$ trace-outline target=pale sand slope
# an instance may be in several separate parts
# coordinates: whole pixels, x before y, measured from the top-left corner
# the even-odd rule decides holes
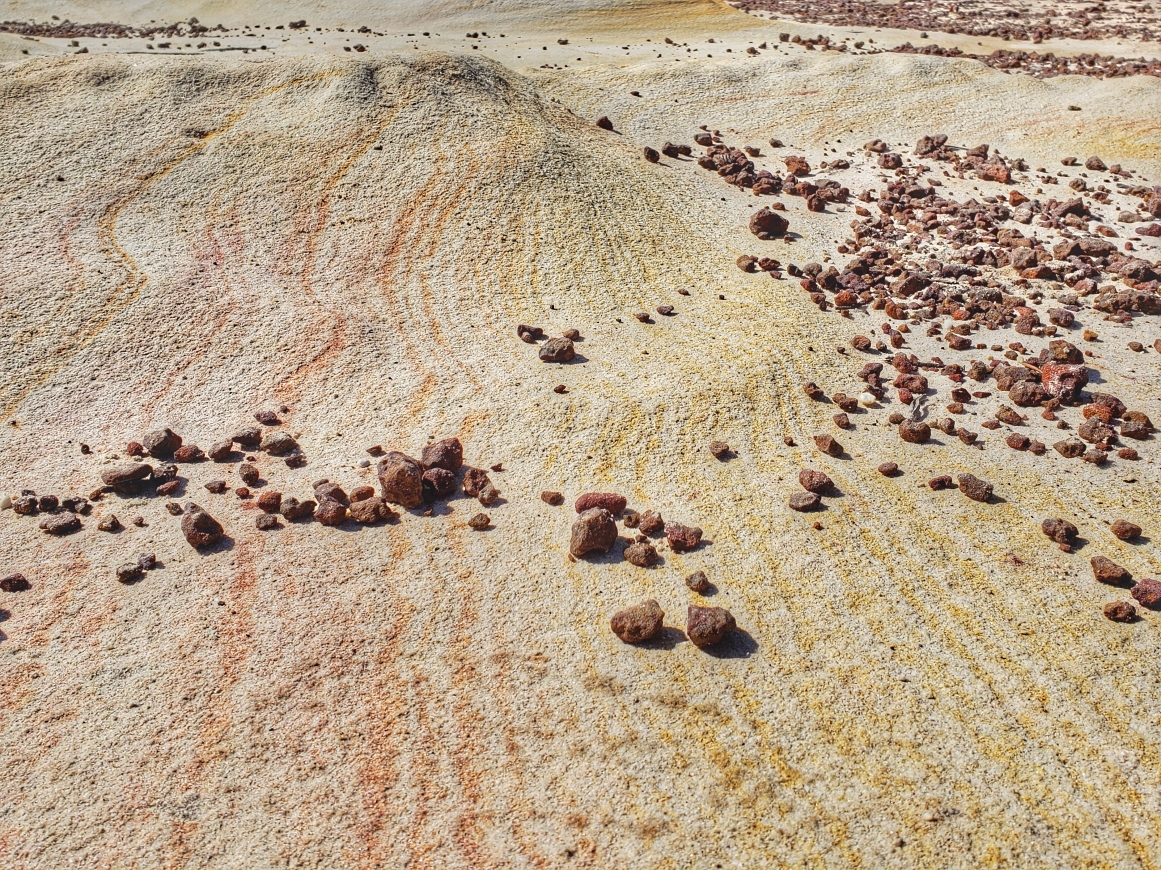
[[[733,258],[759,250],[796,263],[823,256],[852,215],[811,215],[785,197],[800,242],[759,244],[744,227],[754,201],[687,163],[645,164],[639,150],[709,123],[758,141],[778,134],[817,162],[825,139],[910,141],[933,128],[1038,160],[1094,152],[1157,179],[1161,81],[1033,80],[938,58],[782,55],[630,65],[611,56],[599,69],[512,72],[485,56],[407,50],[403,55],[71,57],[0,68],[0,340],[0,491],[88,492],[127,440],[167,424],[203,447],[280,402],[311,463],[298,471],[260,455],[268,486],[303,497],[321,476],[350,486],[374,480],[363,449],[376,443],[417,453],[430,436],[459,435],[471,464],[505,463],[488,534],[465,526],[477,506],[461,497],[437,516],[355,531],[310,524],[259,534],[253,508],[201,486],[237,466],[183,465],[191,496],[225,523],[233,548],[197,555],[159,500],[105,498],[77,536],[49,539],[32,520],[0,512],[0,569],[25,571],[34,589],[0,599],[10,616],[0,626],[0,853],[7,867],[693,867],[1159,867],[1158,621],[1107,623],[1099,605],[1123,594],[1094,585],[1086,559],[1099,551],[1144,577],[1156,572],[1155,547],[1119,544],[1103,524],[1121,515],[1154,529],[1157,465],[1147,461],[1100,470],[1005,450],[903,445],[876,411],[839,436],[852,458],[832,461],[809,446],[835,409],[806,402],[803,379],[851,392],[858,361],[830,351],[870,324],[820,315],[794,283],[741,274]],[[622,491],[634,505],[702,526],[711,544],[648,572],[621,561],[568,562],[569,508],[542,504],[542,489]],[[720,652],[623,646],[607,629],[612,611],[655,596],[678,629],[694,596],[681,578],[704,568],[746,633]],[[1128,357],[1128,333],[1097,322],[1106,387],[1159,420],[1157,355]],[[513,333],[518,321],[582,330],[584,363],[548,368]],[[803,464],[827,471],[845,495],[830,499],[820,532],[784,505]],[[916,486],[934,474],[965,471],[993,481],[1004,501],[986,506]],[[1092,544],[1076,556],[1049,549],[1037,526],[1048,515],[1070,516]],[[149,549],[165,564],[133,587],[116,583],[114,567]],[[149,523],[111,536],[94,528],[108,511]],[[679,315],[646,327],[629,315],[667,302]],[[713,437],[730,441],[739,458],[719,464],[704,449]],[[859,154],[849,176],[855,189],[875,178]],[[896,480],[872,472],[887,457],[906,467]],[[624,135],[596,130],[596,115],[610,114]],[[916,332],[908,344],[920,357],[937,351]],[[609,11],[594,40],[614,47]],[[674,32],[696,29],[668,2]]]

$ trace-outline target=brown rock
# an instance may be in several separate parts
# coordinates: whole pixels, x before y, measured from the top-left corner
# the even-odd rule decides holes
[[[1143,607],[1156,610],[1161,608],[1161,581],[1149,578],[1144,578],[1134,586],[1130,593]]]
[[[576,501],[574,507],[578,514],[595,507],[603,508],[616,517],[625,509],[628,500],[623,496],[612,493],[591,492],[581,495]]]
[[[373,495],[367,498],[351,502],[348,511],[349,517],[360,524],[367,525],[382,521],[390,521],[398,518],[398,513],[391,508],[385,499],[380,496]]]
[[[564,363],[570,361],[575,357],[575,349],[573,341],[567,338],[560,337],[547,340],[540,348],[539,357],[543,362]]]
[[[490,517],[482,512],[474,514],[468,521],[468,526],[475,530],[479,531],[486,530],[490,524]]]
[[[377,470],[384,497],[387,501],[411,509],[419,508],[423,503],[423,489],[422,484],[423,470],[419,463],[410,457],[398,451],[391,451],[378,463]]]
[[[1108,603],[1104,605],[1103,610],[1105,617],[1112,621],[1127,623],[1135,621],[1137,617],[1136,609],[1131,603],[1122,600]]]
[[[1031,441],[1027,436],[1021,433],[1012,433],[1005,438],[1005,442],[1010,448],[1021,451],[1027,450],[1030,447]]]
[[[644,148],[644,156],[647,161],[653,163],[657,163],[660,158],[660,153],[655,149],[646,145]]]
[[[274,530],[282,527],[275,514],[263,513],[256,517],[255,524],[256,528],[263,531]]]
[[[50,515],[41,521],[40,528],[47,533],[56,536],[67,535],[80,530],[82,526],[79,518],[70,511],[57,514]]]
[[[142,445],[149,454],[155,458],[170,457],[182,445],[182,438],[170,429],[166,428],[151,432],[142,439]]]
[[[222,540],[224,530],[220,523],[198,505],[192,502],[187,502],[181,524],[181,529],[187,541],[192,546],[199,548],[211,546]]]
[[[554,491],[545,491],[541,493],[541,500],[552,506],[560,506],[565,501],[562,493]]]
[[[370,498],[375,495],[375,489],[371,486],[364,485],[355,488],[350,495],[350,502],[352,503]]]
[[[208,482],[204,486],[208,491],[214,494],[221,494],[225,492],[227,488],[227,484],[225,480],[213,480]]]
[[[434,442],[424,447],[421,457],[421,464],[424,469],[441,468],[453,473],[458,472],[463,464],[463,450],[461,442],[455,437]]]
[[[711,585],[704,571],[699,570],[691,574],[685,578],[685,582],[688,588],[700,594],[704,594],[709,590]]]
[[[1048,398],[1048,394],[1041,385],[1033,381],[1020,381],[1015,383],[1009,393],[1009,397],[1017,406],[1024,407],[1038,406]]]
[[[230,441],[236,443],[245,448],[257,448],[260,444],[263,436],[261,430],[256,427],[245,427],[237,431],[231,436]]]
[[[265,490],[257,497],[257,504],[262,511],[272,514],[279,512],[281,504],[282,496],[280,492],[269,490]]]
[[[1091,443],[1096,443],[1112,440],[1115,436],[1115,432],[1110,428],[1102,423],[1098,418],[1094,417],[1086,420],[1077,427],[1077,435],[1082,439]]]
[[[1081,390],[1089,383],[1089,371],[1085,365],[1048,362],[1041,367],[1041,381],[1045,392],[1049,395],[1067,401],[1076,401],[1079,397]]]
[[[659,561],[659,556],[654,546],[647,542],[635,542],[625,548],[624,555],[625,560],[636,566],[646,568],[651,567]]]
[[[1150,428],[1144,424],[1136,421],[1122,421],[1120,428],[1120,436],[1131,438],[1138,440],[1144,440],[1150,437]]]
[[[204,452],[196,445],[183,445],[175,450],[173,454],[173,458],[175,462],[184,463],[202,462],[206,457]]]
[[[1111,524],[1110,530],[1114,536],[1123,541],[1128,541],[1140,537],[1142,530],[1139,525],[1123,519],[1118,519]]]
[[[279,507],[279,511],[283,517],[292,522],[304,520],[311,517],[316,507],[316,503],[312,500],[307,500],[300,502],[295,497],[289,496],[284,496]]]
[[[220,441],[212,444],[207,453],[208,457],[214,461],[219,462],[228,460],[233,448],[232,441]]]
[[[1041,528],[1043,533],[1056,543],[1071,545],[1079,534],[1077,527],[1067,520],[1056,518],[1049,518],[1042,521]]]
[[[617,528],[611,514],[603,508],[596,507],[582,513],[573,524],[570,543],[570,553],[575,557],[579,558],[592,551],[598,551],[606,553],[611,549],[617,538]]]
[[[751,216],[749,224],[750,231],[760,239],[769,240],[783,236],[788,228],[788,220],[774,210],[764,207]]]
[[[98,530],[105,532],[115,532],[120,530],[123,526],[115,515],[111,514],[99,521],[98,526]]]
[[[1066,458],[1077,458],[1083,456],[1086,450],[1085,444],[1077,439],[1067,439],[1054,443],[1052,446],[1058,453]]]
[[[605,116],[603,116],[597,119],[596,125],[601,129],[611,131],[614,129],[613,124],[609,118]]]
[[[800,512],[807,512],[817,509],[821,504],[821,498],[817,493],[811,492],[794,493],[789,497],[788,506],[793,510]]]
[[[993,485],[970,474],[960,474],[957,478],[960,491],[970,499],[980,502],[989,502],[993,495]]]
[[[429,501],[445,497],[455,492],[457,485],[456,475],[444,468],[437,467],[424,471],[422,477],[422,483],[425,499]]]
[[[716,607],[702,607],[690,605],[688,609],[686,633],[692,643],[701,648],[710,646],[720,641],[728,634],[736,629],[735,619],[727,609]]]
[[[900,438],[906,442],[919,444],[924,443],[930,439],[931,433],[930,426],[923,422],[905,421],[899,424],[898,430]]]
[[[1131,574],[1125,569],[1103,556],[1095,556],[1090,561],[1095,579],[1100,582],[1111,585],[1128,585],[1131,581]]]
[[[807,382],[803,384],[803,390],[807,397],[816,401],[820,401],[825,398],[825,392],[813,382]]]
[[[899,467],[897,463],[890,461],[881,463],[877,468],[877,471],[881,474],[888,477],[896,475],[899,471]]]
[[[298,448],[298,445],[294,438],[284,431],[276,429],[268,429],[261,437],[260,446],[262,450],[272,455],[284,455]]]
[[[813,469],[805,468],[800,471],[799,476],[800,485],[806,490],[811,493],[821,493],[833,488],[833,481],[824,473]]]
[[[101,479],[105,485],[120,488],[130,486],[144,480],[152,474],[153,468],[145,463],[131,463],[114,466],[103,471],[101,475]]]
[[[728,457],[731,451],[729,446],[725,441],[710,441],[708,448],[711,455],[720,460]]]
[[[638,525],[639,531],[644,534],[652,536],[662,531],[665,525],[662,516],[658,513],[647,509],[640,517]]]
[[[612,618],[610,624],[612,630],[624,643],[638,643],[652,639],[661,632],[664,614],[656,600],[650,599],[638,605],[617,612]]]
[[[242,462],[238,467],[238,474],[242,481],[249,486],[255,485],[260,479],[260,473],[257,467],[247,462]]]
[[[327,501],[334,501],[345,507],[351,502],[345,491],[339,485],[327,480],[323,480],[314,486],[314,493],[317,500],[321,503]]]
[[[844,451],[844,447],[830,435],[816,435],[813,440],[820,451],[832,457],[838,457],[842,455]]]
[[[677,552],[687,551],[695,549],[700,543],[703,533],[701,528],[688,526],[677,522],[670,521],[665,524],[664,529],[667,540],[671,549]]]
[[[324,497],[319,503],[313,514],[314,518],[323,525],[332,526],[339,525],[346,520],[347,508],[341,502]]]
[[[8,593],[16,593],[26,591],[30,589],[31,585],[24,575],[20,573],[14,573],[0,578],[0,591]]]

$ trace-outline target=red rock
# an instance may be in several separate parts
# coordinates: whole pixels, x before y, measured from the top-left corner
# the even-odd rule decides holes
[[[719,642],[727,635],[736,629],[736,621],[727,609],[716,607],[702,607],[689,605],[687,615],[687,625],[686,632],[691,642],[700,648],[710,646]]]
[[[579,514],[596,507],[604,508],[613,516],[620,515],[625,509],[627,502],[625,497],[614,493],[590,492],[581,495],[574,504],[575,511]]]
[[[424,469],[441,468],[453,473],[458,472],[463,464],[463,448],[458,438],[448,438],[427,445],[423,449],[420,462]]]
[[[617,528],[612,516],[607,510],[597,507],[582,513],[573,524],[570,543],[570,553],[575,557],[579,558],[592,551],[598,551],[606,553],[611,549],[617,538]]]
[[[638,643],[649,640],[658,635],[662,631],[664,614],[656,600],[650,599],[638,605],[617,612],[611,619],[610,626],[613,632],[625,643]]]
[[[1161,582],[1154,579],[1144,578],[1134,586],[1130,593],[1143,607],[1156,610],[1161,609]]]
[[[212,546],[222,539],[224,530],[220,523],[195,503],[188,502],[185,507],[185,512],[181,521],[181,529],[188,543],[197,548]]]
[[[751,216],[749,224],[751,232],[759,238],[765,240],[773,239],[784,235],[788,228],[788,221],[776,212],[764,207]]]
[[[1095,556],[1090,561],[1095,579],[1100,582],[1111,585],[1127,585],[1131,580],[1131,574],[1125,569],[1103,556]]]
[[[378,464],[378,475],[385,499],[390,502],[411,509],[420,507],[423,503],[422,477],[423,471],[419,463],[408,456],[397,451],[390,451]]]
[[[686,551],[695,549],[701,541],[703,533],[699,527],[693,527],[672,521],[665,523],[664,527],[666,538],[671,548],[676,552]]]

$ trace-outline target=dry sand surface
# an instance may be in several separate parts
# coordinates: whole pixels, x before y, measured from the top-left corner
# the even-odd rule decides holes
[[[856,333],[882,340],[883,310],[821,311],[793,277],[740,272],[739,254],[842,266],[859,193],[895,179],[862,144],[879,137],[907,159],[924,133],[1026,159],[1018,189],[1062,200],[1093,154],[1127,174],[1085,173],[1112,191],[1104,221],[1147,262],[1161,260],[1161,239],[1139,238],[1115,214],[1141,203],[1125,189],[1161,181],[1161,79],[1011,76],[964,59],[811,51],[777,40],[780,33],[901,43],[915,35],[763,20],[709,0],[364,2],[356,7],[210,2],[70,3],[67,18],[142,26],[188,19],[232,28],[203,37],[72,39],[0,36],[0,494],[88,495],[146,432],[168,426],[204,449],[277,407],[307,464],[253,451],[266,489],[308,499],[315,480],[377,485],[372,445],[417,455],[432,438],[459,437],[467,464],[488,469],[502,499],[485,508],[463,494],[382,525],[295,523],[259,532],[255,501],[237,498],[238,463],[181,463],[176,496],[104,494],[71,536],[45,535],[37,518],[0,510],[0,575],[23,572],[31,589],[0,593],[0,860],[8,868],[108,867],[673,868],[836,867],[1161,867],[1161,619],[1145,607],[1128,625],[1104,618],[1101,606],[1130,594],[1094,581],[1089,558],[1104,554],[1142,579],[1157,572],[1158,438],[1132,443],[1142,458],[1096,464],[1008,449],[1009,428],[980,428],[1009,399],[989,380],[956,422],[979,433],[983,450],[937,431],[928,444],[903,443],[889,421],[895,390],[841,431],[801,384],[857,395],[864,355],[849,346]],[[704,530],[703,545],[644,570],[619,555],[569,559],[574,498],[595,489]],[[1091,385],[1159,421],[1157,316],[1114,322],[1082,303],[1067,338],[1090,351]],[[762,151],[753,163],[781,178],[790,152],[853,194],[814,213],[799,196],[756,197],[684,158],[645,162],[642,147],[692,142],[700,124]],[[664,635],[645,645],[623,644],[608,628],[613,612],[652,597],[666,611]],[[193,500],[223,523],[227,539],[207,552],[191,548],[165,504]],[[683,634],[689,604],[728,607],[740,629],[717,646],[699,650]],[[515,334],[518,322],[583,334],[572,364],[547,365]],[[803,466],[826,471],[837,487],[814,514],[787,509]],[[954,352],[914,319],[902,351],[966,364],[999,352]],[[1005,198],[1010,187],[930,166],[949,197]],[[971,472],[995,485],[990,504],[926,486],[930,477]],[[792,235],[761,242],[747,228],[751,213],[782,201]],[[1072,429],[1059,434],[1034,406],[1020,431],[1051,444],[1084,422],[1078,406],[1059,410]],[[971,339],[1038,354],[1050,340],[1006,327]],[[1084,545],[1066,554],[1040,532],[1047,516],[1075,522]],[[0,20],[47,21],[60,4],[5,0]],[[935,371],[925,410],[934,424],[955,385]],[[161,564],[127,585],[114,572],[146,551]],[[1122,543],[1107,526],[1120,517],[1140,524],[1144,537]],[[811,436],[830,433],[847,447],[840,459],[817,451]],[[700,597],[683,580],[700,569],[717,589]],[[1059,231],[1004,222],[1053,246]],[[1039,279],[1048,310],[1068,287]],[[717,438],[735,451],[727,462],[707,452]],[[102,533],[97,523],[115,512],[126,528]],[[480,509],[492,518],[485,532],[466,523]],[[851,151],[849,170],[819,168]],[[986,270],[1009,289],[1017,273]]]

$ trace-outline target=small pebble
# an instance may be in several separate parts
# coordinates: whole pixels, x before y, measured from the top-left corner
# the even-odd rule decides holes
[[[725,608],[690,605],[687,612],[687,637],[700,649],[717,643],[736,628],[735,618]]]
[[[899,471],[899,467],[897,463],[890,461],[881,463],[877,468],[877,471],[881,474],[888,477],[896,475]]]
[[[710,583],[707,576],[704,571],[699,570],[686,577],[685,582],[688,588],[702,595],[710,589]]]
[[[650,599],[638,605],[617,612],[611,619],[610,626],[613,632],[625,643],[638,643],[649,640],[661,632],[664,614],[656,600]]]
[[[490,524],[490,516],[481,512],[472,516],[468,521],[468,525],[475,530],[484,530],[488,528]]]
[[[1131,603],[1122,600],[1108,603],[1104,605],[1103,610],[1104,616],[1111,621],[1126,623],[1133,622],[1137,617],[1137,612],[1135,607]]]
[[[1126,520],[1118,519],[1111,524],[1110,530],[1114,536],[1123,541],[1128,541],[1140,536],[1142,532],[1141,526]]]
[[[547,504],[553,506],[561,506],[564,502],[564,497],[562,493],[554,491],[545,491],[541,493],[541,500]]]

